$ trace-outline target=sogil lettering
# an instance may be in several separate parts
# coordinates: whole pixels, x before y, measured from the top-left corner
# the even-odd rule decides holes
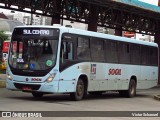
[[[121,75],[121,69],[109,69],[109,71],[108,75]]]

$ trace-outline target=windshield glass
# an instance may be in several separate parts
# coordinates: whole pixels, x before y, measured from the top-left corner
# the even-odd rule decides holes
[[[56,60],[57,50],[58,42],[59,30],[57,29],[50,29],[26,28],[18,28],[14,30],[12,38],[10,47],[9,60],[9,65],[13,68],[17,69],[30,70],[34,71],[35,70],[46,70],[54,67]]]

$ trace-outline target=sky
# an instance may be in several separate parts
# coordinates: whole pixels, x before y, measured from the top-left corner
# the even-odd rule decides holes
[[[158,0],[138,0],[140,1],[152,4],[157,6],[158,4]]]
[[[144,2],[155,5],[157,6],[158,4],[158,0],[138,0]],[[11,15],[12,14],[16,14],[21,12],[19,12],[11,13],[11,10],[1,9],[0,7],[0,14],[2,12],[6,14],[10,14]],[[25,13],[21,13],[24,15],[30,15],[26,13]]]

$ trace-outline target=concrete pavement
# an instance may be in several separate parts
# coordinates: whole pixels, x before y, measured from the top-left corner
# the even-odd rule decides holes
[[[100,96],[96,96],[88,95],[85,100],[79,101],[71,101],[69,95],[63,94],[58,95],[54,94],[50,94],[44,95],[44,97],[40,99],[36,99],[32,97],[31,93],[26,93],[18,91],[10,91],[4,88],[0,88],[0,111],[26,111],[31,112],[33,111],[49,113],[50,111],[53,115],[58,115],[53,111],[58,111],[63,115],[65,116],[59,117],[57,117],[61,120],[68,118],[70,118],[66,120],[85,120],[83,119],[91,120],[159,120],[159,117],[150,117],[150,119],[146,117],[134,117],[136,116],[128,117],[115,117],[116,111],[122,111],[129,113],[126,111],[133,111],[134,113],[149,111],[149,112],[153,111],[154,113],[159,111],[160,106],[159,101],[153,99],[153,95],[158,94],[160,89],[158,87],[150,89],[137,91],[137,96],[133,98],[126,98],[120,97],[118,93],[113,92],[113,93],[109,92]],[[93,111],[95,115],[99,115],[99,111],[114,112],[110,114],[114,116],[112,117],[95,117],[97,119],[91,119],[94,117],[88,111]],[[83,116],[83,114],[77,112],[79,112],[80,111],[84,112],[86,111],[90,117]],[[74,115],[78,115],[83,117],[74,117],[74,119],[72,119]],[[63,114],[66,111],[72,111],[67,114]],[[18,118],[16,117],[11,119],[13,120],[17,120]],[[50,118],[52,119],[59,120],[54,117]],[[68,115],[72,117],[64,117]],[[28,118],[33,120],[36,118]],[[19,118],[19,120],[23,119],[24,118]],[[119,114],[123,116],[125,114]],[[39,119],[41,120],[41,118],[37,118]]]

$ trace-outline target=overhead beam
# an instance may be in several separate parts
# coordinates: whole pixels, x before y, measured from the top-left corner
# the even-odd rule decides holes
[[[97,32],[97,27],[98,15],[98,11],[97,6],[93,5],[90,5],[89,19],[88,24],[88,31],[93,31]]]

